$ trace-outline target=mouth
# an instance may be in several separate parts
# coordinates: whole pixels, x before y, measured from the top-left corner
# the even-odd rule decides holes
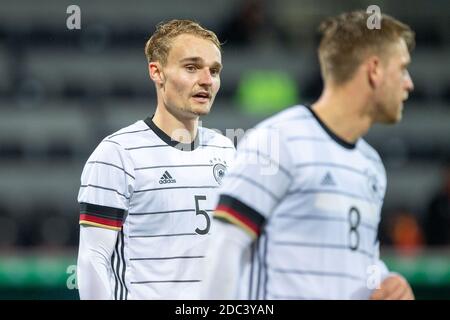
[[[198,102],[203,103],[209,102],[211,98],[211,94],[208,92],[204,91],[196,93],[192,96],[194,100]]]

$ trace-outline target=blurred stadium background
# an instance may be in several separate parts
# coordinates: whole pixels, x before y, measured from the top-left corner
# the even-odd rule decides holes
[[[74,282],[73,272],[76,261],[78,240],[78,206],[76,200],[82,168],[89,155],[104,136],[152,113],[156,104],[154,88],[147,74],[144,44],[158,22],[175,18],[194,19],[217,32],[224,44],[222,84],[211,115],[203,119],[204,125],[222,130],[226,128],[249,128],[265,117],[291,104],[313,102],[318,96],[322,86],[315,52],[318,22],[325,17],[353,9],[365,9],[370,5],[377,4],[383,13],[390,14],[410,24],[417,34],[417,46],[410,70],[416,88],[405,107],[403,122],[395,127],[378,126],[366,138],[380,153],[384,160],[389,179],[381,232],[383,257],[391,268],[402,273],[411,281],[418,299],[450,299],[450,21],[448,17],[450,2],[446,0],[416,1],[361,1],[285,0],[269,1],[247,0],[193,0],[66,1],[0,0],[0,299],[78,299],[78,291],[70,289]],[[81,10],[81,30],[67,30],[67,6],[77,4]]]

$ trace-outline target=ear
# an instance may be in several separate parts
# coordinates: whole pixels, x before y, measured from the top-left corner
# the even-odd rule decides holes
[[[379,87],[381,85],[383,78],[383,72],[382,63],[381,59],[377,56],[370,56],[366,61],[365,65],[366,65],[367,74],[368,80],[370,86],[375,89]]]
[[[165,80],[161,64],[158,62],[150,62],[148,65],[150,78],[154,81],[156,85],[163,85]]]

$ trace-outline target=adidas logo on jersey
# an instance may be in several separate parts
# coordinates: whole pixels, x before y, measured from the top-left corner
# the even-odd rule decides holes
[[[321,182],[321,186],[336,186],[336,184],[333,177],[330,172],[327,172],[325,176],[323,178]]]
[[[176,183],[176,180],[172,178],[173,177],[169,174],[168,170],[167,172],[166,170],[161,178],[160,177],[159,184],[161,184]]]

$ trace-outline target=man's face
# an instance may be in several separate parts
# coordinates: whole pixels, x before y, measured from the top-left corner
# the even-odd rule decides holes
[[[161,90],[163,102],[169,112],[173,114],[187,118],[194,118],[209,113],[215,97],[220,87],[221,55],[220,51],[214,43],[208,40],[189,34],[182,34],[173,39],[171,43],[171,48],[168,55],[166,64],[162,66],[163,82],[163,86]]]
[[[410,62],[410,55],[405,41],[401,39],[389,48],[389,55],[383,67],[383,72],[384,76],[377,96],[377,118],[378,122],[387,123],[396,123],[400,121],[402,117],[403,103],[408,97],[409,93],[413,90],[414,86],[411,78],[407,69],[408,65]]]

